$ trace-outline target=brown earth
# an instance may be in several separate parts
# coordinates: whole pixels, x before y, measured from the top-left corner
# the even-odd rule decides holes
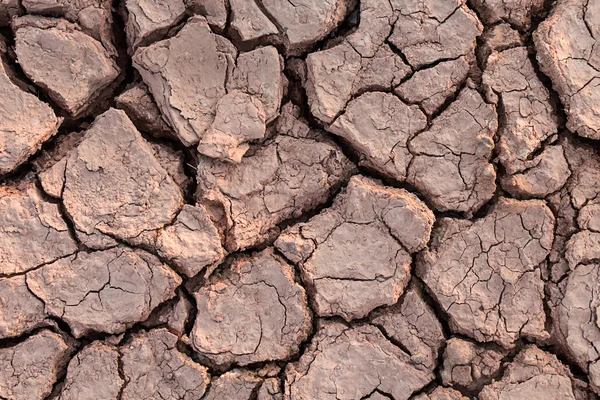
[[[600,397],[600,144],[600,0],[0,0],[0,400],[596,400]]]

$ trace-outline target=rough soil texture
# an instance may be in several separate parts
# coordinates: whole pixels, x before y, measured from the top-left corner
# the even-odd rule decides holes
[[[599,400],[600,393],[600,146],[600,0],[0,0],[0,400]]]

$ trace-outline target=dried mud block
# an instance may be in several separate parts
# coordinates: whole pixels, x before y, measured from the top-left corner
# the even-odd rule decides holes
[[[70,235],[67,225],[61,215],[58,205],[45,201],[33,183],[24,183],[18,187],[4,186],[0,187],[0,242],[0,275],[9,275],[22,273],[72,254],[77,251],[77,245]]]
[[[196,144],[213,122],[215,117],[217,103],[226,93],[225,87],[229,70],[233,66],[237,51],[227,39],[212,33],[205,19],[201,17],[192,17],[176,36],[155,43],[147,47],[139,49],[133,57],[133,65],[140,73],[144,81],[148,86],[164,118],[174,129],[178,137],[184,145],[189,146]]]
[[[249,148],[249,142],[263,140],[266,132],[266,116],[262,102],[254,97],[240,91],[233,91],[222,97],[218,102],[216,108],[216,117],[211,126],[200,140],[198,147],[199,153],[209,157],[239,163]]]
[[[524,43],[518,31],[514,30],[508,23],[501,23],[488,28],[481,37],[481,42],[477,50],[477,56],[485,70],[488,58],[493,52],[500,52],[511,48],[524,46]]]
[[[193,310],[193,306],[186,296],[179,292],[176,297],[163,303],[157,307],[147,319],[140,324],[147,328],[164,327],[174,334],[180,337],[186,333],[185,329]]]
[[[236,66],[227,82],[227,88],[228,92],[238,90],[248,94],[262,101],[267,123],[271,122],[279,115],[279,111],[284,93],[285,85],[285,77],[283,73],[284,66],[283,61],[276,48],[272,46],[265,46],[239,55],[236,61]]]
[[[419,104],[424,112],[430,115],[434,114],[448,99],[456,94],[459,88],[466,80],[470,67],[467,57],[463,56],[456,59],[442,62],[430,68],[423,69],[415,72],[413,76],[395,89],[395,93],[408,104]]]
[[[57,105],[73,116],[77,116],[83,113],[119,75],[119,68],[109,53],[100,42],[84,33],[75,25],[63,20],[27,16],[14,21],[13,26],[16,41],[15,52],[25,75],[46,92]]]
[[[459,392],[453,389],[442,387],[436,387],[433,391],[427,394],[422,394],[413,398],[413,400],[468,400],[468,398],[464,396]]]
[[[508,354],[505,350],[486,347],[460,338],[454,337],[447,341],[443,356],[443,363],[440,373],[443,385],[464,388],[470,391],[478,391],[486,384],[491,383],[492,380],[500,370],[503,358]]]
[[[410,279],[411,255],[426,246],[435,219],[433,213],[415,196],[404,190],[386,187],[371,179],[354,176],[345,190],[336,197],[332,206],[306,222],[295,225],[284,232],[274,244],[290,261],[297,263],[304,281],[308,284],[312,291],[312,299],[316,313],[320,316],[339,315],[348,321],[364,317],[377,307],[396,303]]]
[[[226,248],[230,252],[240,249],[246,249],[264,242],[277,234],[277,225],[289,218],[302,215],[303,213],[327,202],[329,195],[351,176],[355,168],[336,145],[316,134],[316,138],[296,138],[280,135],[271,142],[258,149],[251,155],[243,158],[241,164],[230,164],[204,158],[199,161],[197,178],[198,188],[196,196],[198,204],[205,206],[216,225],[225,232]]]
[[[265,37],[277,35],[279,32],[277,28],[262,11],[255,0],[229,0],[231,9],[231,18],[230,27],[236,36],[242,43],[254,41]]]
[[[181,188],[182,192],[187,192],[189,186],[192,181],[192,179],[185,174],[185,157],[183,152],[175,149],[169,145],[164,143],[156,143],[148,142],[153,151],[154,156],[159,163],[167,172],[176,184]]]
[[[275,0],[260,0],[263,8],[278,25],[283,33],[283,39],[288,55],[300,55],[314,44],[323,39],[339,25],[356,3],[354,0],[302,0],[291,2]]]
[[[11,173],[24,163],[35,153],[40,149],[43,143],[56,134],[62,119],[57,117],[51,107],[38,99],[32,94],[23,91],[11,81],[2,62],[0,60],[0,96],[3,100],[0,104],[0,176]]]
[[[167,1],[157,0],[126,0],[125,7],[127,11],[127,18],[125,26],[125,30],[129,53],[133,54],[136,48],[147,45],[157,40],[161,39],[166,35],[168,30],[184,18],[186,9],[185,5],[183,0],[171,0]]]
[[[350,328],[340,323],[325,321],[321,321],[317,332],[307,349],[297,362],[288,364],[285,373],[285,398],[302,400],[315,399],[328,400],[366,398],[376,390],[396,400],[408,400],[413,392],[418,391],[434,379],[433,374],[420,369],[412,363],[410,356],[387,340],[379,329],[371,325],[360,325]]]
[[[408,171],[407,182],[416,187],[438,211],[458,211],[471,215],[491,199],[496,189],[495,179],[496,173],[490,159],[494,145],[493,139],[498,126],[497,116],[495,107],[486,103],[474,89],[465,88],[454,103],[435,119],[428,130],[419,134],[410,141],[408,149],[414,156]]]
[[[600,25],[597,21],[600,17],[600,0],[561,0],[556,5],[548,18],[541,23],[533,35],[539,65],[541,69],[552,81],[554,89],[558,92],[568,118],[567,129],[585,138],[600,139],[600,111],[598,107],[600,103]]]
[[[44,302],[46,312],[65,321],[70,327],[74,336],[78,338],[96,332],[115,334],[123,332],[138,322],[146,319],[159,304],[175,296],[175,288],[181,283],[181,278],[152,255],[143,251],[119,247],[104,251],[77,254],[44,266],[27,274],[27,283],[31,291]]]
[[[18,344],[0,349],[0,397],[12,400],[43,400],[51,393],[53,386],[69,359],[70,349],[60,336],[49,331],[45,330],[30,337]]]
[[[207,283],[194,293],[198,312],[191,336],[192,346],[212,364],[224,368],[233,363],[242,366],[253,363],[286,359],[298,352],[301,342],[307,338],[311,328],[311,319],[304,289],[294,281],[294,274],[291,266],[268,249],[253,256],[245,256],[234,260],[232,264],[211,277]]]
[[[85,236],[112,236],[124,240],[136,238],[142,233],[159,229],[172,221],[183,205],[183,199],[180,187],[176,184],[154,155],[152,147],[144,140],[123,111],[110,109],[96,119],[77,148],[69,154],[66,164],[63,203],[67,212],[72,220],[78,235],[84,244],[91,239]]]
[[[0,339],[20,336],[25,333],[37,327],[44,325],[46,316],[44,310],[44,304],[30,292],[27,286],[25,278],[22,274],[9,278],[0,278]]]
[[[437,365],[439,354],[445,342],[444,332],[442,326],[434,312],[424,300],[421,288],[412,282],[401,301],[390,307],[375,311],[370,319],[370,323],[378,327],[393,341],[402,345],[402,349],[410,355],[411,362],[423,369],[433,372]]]
[[[51,17],[61,17],[78,24],[86,33],[102,43],[103,45],[111,54],[116,55],[117,51],[114,46],[115,39],[114,36],[113,4],[112,0],[22,0],[21,2],[28,14],[41,15]]]
[[[119,376],[119,361],[120,355],[116,349],[109,345],[99,342],[94,342],[87,346],[74,356],[69,363],[63,388],[58,400],[116,400],[118,399],[125,381]]]
[[[538,15],[544,9],[544,0],[473,0],[472,5],[482,18],[484,23],[491,25],[501,22],[506,22],[517,27],[519,30],[528,30],[531,26],[532,18]]]
[[[572,376],[568,368],[559,361],[555,355],[547,353],[532,345],[522,350],[507,367],[502,379],[487,386],[479,393],[479,400],[495,400],[506,399],[523,400],[537,398],[552,400],[575,400],[572,384]]]
[[[10,26],[11,20],[16,17],[22,14],[22,10],[21,9],[19,0],[0,0],[0,27],[5,27]]]
[[[344,113],[329,127],[328,131],[342,138],[357,152],[359,159],[359,165],[373,169],[396,181],[402,181],[406,180],[407,170],[413,157],[408,148],[408,141],[427,126],[427,119],[416,105],[408,106],[392,94],[380,92],[363,93],[363,95],[349,102]]]
[[[561,145],[547,146],[541,153],[532,160],[525,163],[525,169],[521,172],[505,176],[501,179],[502,188],[514,196],[523,198],[532,197],[543,198],[557,191],[564,186],[571,174],[570,168]]]
[[[476,45],[476,39],[483,31],[483,27],[475,14],[466,5],[466,0],[458,0],[450,2],[442,0],[426,0],[417,2],[410,0],[400,0],[395,2],[395,8],[399,13],[389,40],[392,44],[404,54],[409,64],[414,68],[421,68],[439,61],[456,58],[473,52]]]
[[[229,0],[184,0],[187,6],[195,13],[204,16],[210,25],[219,32],[224,30],[227,24],[228,16]]]
[[[487,61],[487,67],[483,76],[483,86],[487,93],[487,100],[500,107],[503,123],[498,132],[499,140],[497,145],[498,159],[510,175],[521,171],[526,167],[526,163],[550,136],[557,133],[558,127],[557,118],[552,107],[549,102],[550,98],[549,93],[537,77],[536,73],[528,57],[528,50],[524,47],[518,47],[491,54]]]
[[[212,381],[208,393],[202,400],[220,400],[224,399],[233,400],[251,400],[261,386],[263,381],[261,378],[254,373],[248,371],[238,370],[233,370],[222,375]]]
[[[144,83],[140,82],[129,88],[115,98],[116,107],[123,110],[139,130],[148,133],[157,138],[176,138],[175,133],[163,119],[160,111],[154,100],[149,92],[148,88]]]
[[[570,358],[578,364],[589,375],[591,387],[598,393],[600,392],[600,355],[596,347],[600,340],[600,330],[597,317],[598,307],[600,300],[598,296],[598,287],[600,268],[595,261],[597,258],[598,234],[583,232],[571,239],[570,245],[575,245],[574,240],[580,246],[580,250],[594,257],[594,261],[590,260],[580,260],[585,262],[574,267],[568,276],[566,283],[561,290],[561,295],[553,314],[554,326],[554,332],[558,345],[566,351]],[[584,246],[588,246],[590,250],[586,251]]]
[[[203,270],[207,269],[207,276],[224,259],[225,253],[221,243],[221,237],[215,226],[209,217],[204,207],[185,205],[175,220],[174,223],[157,232],[154,242],[154,246],[159,254],[170,262],[182,273],[189,277],[193,277]]]
[[[177,350],[177,336],[170,333],[164,328],[136,334],[120,348],[122,368],[126,383],[121,399],[126,400],[138,400],[153,399],[176,400],[201,399],[210,381],[210,377],[205,367],[196,363],[189,357]]]
[[[443,218],[434,233],[430,248],[418,256],[416,273],[425,282],[434,298],[448,314],[450,326],[455,332],[469,336],[480,342],[494,341],[505,347],[509,347],[522,336],[543,339],[549,338],[545,328],[546,317],[543,306],[544,292],[539,266],[546,258],[552,246],[555,221],[554,216],[544,202],[536,200],[522,201],[501,198],[485,218],[472,221]]]

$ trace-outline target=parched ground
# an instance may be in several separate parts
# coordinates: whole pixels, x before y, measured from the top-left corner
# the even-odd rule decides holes
[[[600,0],[0,0],[0,400],[599,400],[600,391]]]

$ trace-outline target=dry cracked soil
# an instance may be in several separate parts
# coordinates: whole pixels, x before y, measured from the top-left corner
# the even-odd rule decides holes
[[[0,400],[599,400],[600,391],[600,0],[0,0]]]

